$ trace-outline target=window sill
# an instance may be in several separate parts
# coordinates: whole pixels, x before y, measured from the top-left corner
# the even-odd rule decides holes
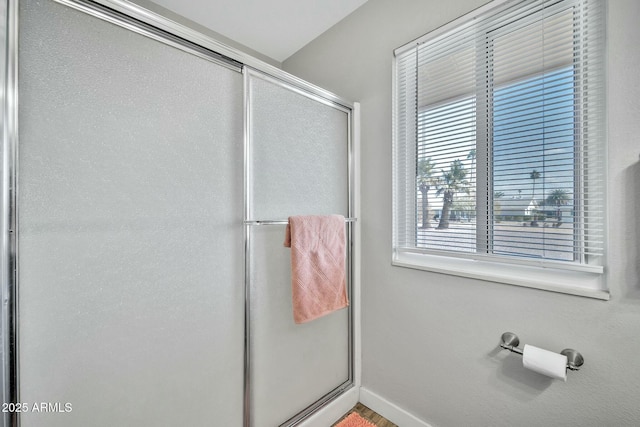
[[[395,252],[392,261],[392,265],[488,281],[538,289],[567,294],[604,300],[610,300],[610,295],[604,283],[604,274],[548,268],[544,268],[478,260],[405,252]]]

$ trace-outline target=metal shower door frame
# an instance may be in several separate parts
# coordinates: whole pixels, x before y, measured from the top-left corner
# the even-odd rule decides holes
[[[17,261],[18,242],[17,235],[17,198],[18,188],[17,184],[18,128],[17,88],[18,60],[18,0],[7,0],[0,3],[0,35],[4,39],[0,46],[2,50],[0,57],[1,101],[2,119],[0,125],[2,129],[2,183],[0,192],[2,199],[2,211],[1,215],[2,233],[0,247],[0,264],[2,305],[0,311],[1,359],[2,363],[1,374],[3,403],[19,403],[19,368],[18,364]],[[18,412],[2,412],[2,426],[15,426],[19,424]]]
[[[244,398],[245,412],[244,427],[251,427],[251,366],[250,294],[251,276],[251,227],[287,223],[286,218],[272,219],[259,219],[251,218],[252,209],[251,166],[250,168],[252,146],[251,133],[252,127],[250,81],[251,77],[259,78],[347,114],[347,139],[348,213],[346,218],[347,258],[346,268],[348,295],[354,296],[354,259],[355,225],[356,221],[354,191],[355,182],[354,131],[354,115],[352,104],[337,101],[336,97],[326,98],[323,91],[311,91],[306,87],[301,87],[281,76],[277,76],[246,66],[243,68],[244,80],[244,132],[245,156],[244,160],[245,184],[245,289],[245,394]],[[348,378],[342,383],[313,403],[281,424],[280,427],[292,427],[302,422],[355,385],[355,368],[354,317],[353,303],[348,306]]]

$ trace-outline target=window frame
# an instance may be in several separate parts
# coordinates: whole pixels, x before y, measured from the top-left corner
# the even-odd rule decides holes
[[[607,249],[606,228],[606,194],[602,194],[605,212],[602,220],[604,253],[596,264],[590,264],[587,255],[581,250],[579,262],[559,261],[541,258],[513,259],[492,254],[493,238],[492,216],[493,202],[493,178],[488,179],[494,171],[487,171],[490,164],[492,138],[485,138],[490,130],[477,125],[484,120],[476,119],[476,179],[476,253],[448,252],[416,247],[404,248],[398,243],[399,227],[410,227],[411,219],[407,220],[407,224],[400,224],[398,209],[400,201],[407,206],[404,210],[418,212],[419,206],[417,189],[412,197],[406,194],[411,192],[399,190],[401,168],[398,164],[398,147],[400,135],[398,122],[399,92],[398,55],[428,40],[434,40],[458,28],[468,29],[476,18],[500,9],[503,5],[510,6],[517,2],[503,0],[492,2],[396,50],[393,73],[394,126],[393,175],[393,238],[392,265],[430,271],[440,273],[545,290],[606,300],[610,298],[604,270]],[[574,156],[574,209],[584,210],[583,200],[585,194],[582,176],[583,167],[581,156]],[[477,43],[485,43],[482,52],[477,54],[489,59],[493,41],[500,31],[490,35],[490,29],[476,35]],[[493,121],[491,109],[486,107],[495,89],[491,93],[476,100],[476,110],[481,110],[477,104],[486,106],[476,117],[490,117],[489,124]],[[574,239],[584,239],[582,228],[574,226]],[[579,121],[583,109],[579,108],[573,113]],[[412,141],[417,150],[419,144],[417,132]],[[483,139],[489,142],[484,150],[479,149]],[[487,248],[487,254],[477,252],[479,247]],[[416,120],[422,107],[418,106],[416,101]],[[567,1],[567,9],[572,8],[575,2]],[[606,166],[600,179],[606,181]],[[417,228],[417,213],[413,222]],[[484,92],[476,90],[473,96]],[[584,215],[575,215],[584,221]],[[418,156],[416,152],[414,159],[417,163]],[[577,60],[574,56],[572,68]],[[576,98],[576,106],[581,101]]]

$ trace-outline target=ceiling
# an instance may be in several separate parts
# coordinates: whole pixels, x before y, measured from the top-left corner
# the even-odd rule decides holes
[[[153,2],[169,10],[250,48],[279,62],[283,61],[366,2],[366,0],[162,0],[153,0]]]

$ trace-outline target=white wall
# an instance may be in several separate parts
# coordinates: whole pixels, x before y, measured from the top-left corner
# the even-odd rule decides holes
[[[391,266],[391,73],[393,49],[487,2],[480,0],[369,0],[366,4],[283,63],[283,69],[362,104],[362,204],[363,386],[435,426],[620,426],[640,424],[640,364],[637,359],[640,352],[640,227],[635,212],[640,212],[640,86],[637,79],[640,68],[640,3],[635,0],[612,0],[608,6],[608,91],[610,240],[608,274],[612,298],[608,302],[401,268]],[[569,373],[568,383],[548,380],[522,368],[520,357],[497,349],[500,335],[507,330],[517,332],[522,342],[558,351],[568,346],[580,350],[586,361],[582,371]]]

